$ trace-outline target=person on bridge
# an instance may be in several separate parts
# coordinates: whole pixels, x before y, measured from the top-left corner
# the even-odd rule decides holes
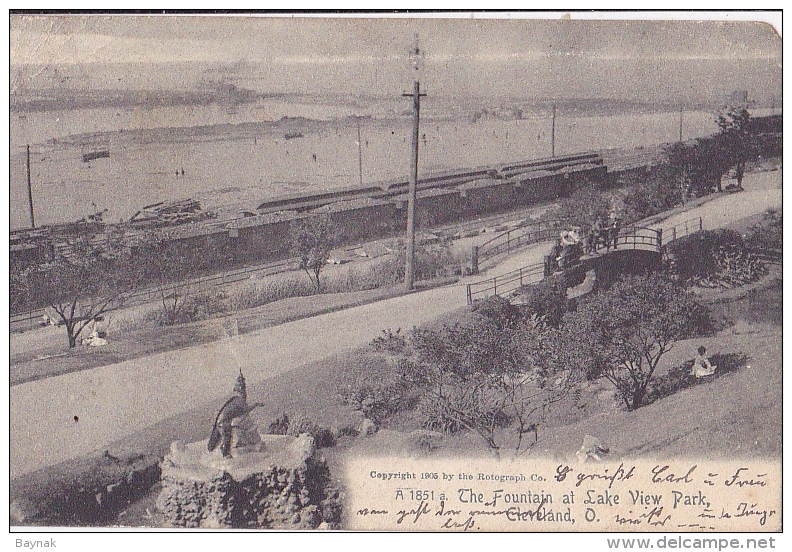
[[[554,245],[551,250],[550,254],[547,258],[551,261],[548,266],[548,275],[553,273],[558,267],[559,260],[560,260],[563,249],[561,243],[561,239],[559,238]]]
[[[567,269],[579,263],[582,253],[582,249],[579,243],[572,244],[567,244],[563,246],[561,254],[558,260],[558,267],[561,269]]]
[[[594,222],[594,223],[587,234],[586,239],[586,253],[592,253],[596,252],[597,246],[600,239],[601,233],[601,226],[599,220]]]
[[[615,215],[611,215],[610,233],[610,237],[612,240],[614,251],[618,246],[618,240],[620,229],[620,222],[619,218]]]

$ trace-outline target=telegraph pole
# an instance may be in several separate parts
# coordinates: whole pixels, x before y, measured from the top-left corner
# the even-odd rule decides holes
[[[31,228],[35,229],[35,224],[32,195],[31,176],[30,153],[30,148],[29,143],[26,147],[26,161],[27,183],[27,189],[29,205],[29,213]]]
[[[361,188],[363,185],[362,160],[362,149],[361,138],[360,117],[356,117],[357,125],[357,136],[358,154],[359,176],[359,181]]]
[[[679,142],[682,142],[683,132],[683,108],[684,107],[680,106],[679,128]]]
[[[556,104],[554,103],[552,107],[552,115],[551,138],[551,157],[555,158],[555,131],[556,109]]]
[[[420,93],[420,84],[416,74],[412,94],[403,93],[403,97],[413,97],[413,123],[411,169],[408,198],[407,243],[405,280],[406,291],[412,291],[414,282],[415,225],[415,209],[418,174],[419,123],[420,115],[420,98],[427,95]],[[418,69],[420,53],[416,37],[413,52],[416,72]]]

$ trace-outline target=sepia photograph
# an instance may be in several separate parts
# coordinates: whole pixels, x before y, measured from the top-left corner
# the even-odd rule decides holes
[[[46,531],[341,531],[665,533],[645,542],[660,549],[707,533],[737,533],[726,547],[763,547],[782,529],[782,12],[440,12],[386,13],[55,12],[9,11],[9,521],[11,533]],[[15,539],[18,549],[56,546],[41,533]]]

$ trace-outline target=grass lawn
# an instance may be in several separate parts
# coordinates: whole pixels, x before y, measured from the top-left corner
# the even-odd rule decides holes
[[[10,362],[10,386],[56,375],[95,368],[153,354],[192,346],[219,340],[231,335],[244,334],[280,324],[395,297],[405,293],[403,284],[369,290],[341,293],[330,293],[289,298],[232,314],[195,322],[164,327],[153,324],[138,324],[137,328],[114,333],[106,346],[98,348],[78,347],[70,350],[65,347],[65,329],[50,327],[11,336],[14,340],[31,342],[29,346],[20,343],[12,347]],[[417,289],[427,289],[452,282],[451,277],[416,283]]]

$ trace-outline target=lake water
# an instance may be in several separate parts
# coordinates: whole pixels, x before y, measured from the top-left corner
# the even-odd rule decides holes
[[[127,219],[145,205],[166,200],[192,197],[230,214],[239,207],[253,209],[263,200],[273,196],[359,185],[357,125],[346,117],[353,114],[351,107],[264,101],[231,108],[219,106],[173,107],[150,109],[91,109],[11,114],[10,191],[10,228],[28,227],[25,155],[24,144],[31,144],[31,175],[36,225],[77,220],[97,210],[108,209],[105,221]],[[551,144],[550,121],[547,117],[516,120],[482,119],[474,123],[462,118],[455,120],[422,118],[419,173],[550,156]],[[556,116],[556,155],[605,148],[651,146],[679,139],[679,112],[675,113],[628,113],[617,115]],[[361,127],[362,174],[364,183],[406,178],[409,173],[411,118],[385,112],[380,119],[365,119]],[[687,111],[683,116],[683,139],[704,136],[717,131],[712,113]],[[291,122],[304,136],[285,140],[284,127],[271,123],[285,116],[323,120]],[[83,163],[83,153],[107,149],[111,157]]]

